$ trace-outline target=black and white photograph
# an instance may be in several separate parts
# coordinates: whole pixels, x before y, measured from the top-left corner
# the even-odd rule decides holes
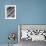
[[[16,19],[16,5],[5,5],[5,19]]]
[[[35,43],[37,46],[38,42],[40,46],[40,42],[41,44],[45,42],[46,42],[46,25],[37,25],[25,24],[21,24],[19,25],[18,26],[18,39],[20,46],[31,46],[33,43],[33,46],[34,46]]]

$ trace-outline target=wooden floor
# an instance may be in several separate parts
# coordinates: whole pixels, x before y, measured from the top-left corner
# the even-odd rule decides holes
[[[12,45],[15,46],[46,46],[46,42],[38,41],[32,42],[31,40],[25,41],[26,40],[21,40],[19,44]],[[0,44],[0,46],[8,46],[8,44]],[[10,46],[11,46],[11,45],[10,44]]]
[[[22,39],[19,46],[46,46],[46,42],[42,41],[36,41],[32,42],[31,40],[26,41],[25,39],[25,41],[23,40]]]
[[[0,46],[7,46],[9,45],[7,44],[0,44]],[[18,46],[18,44],[11,45],[11,43],[9,46]]]

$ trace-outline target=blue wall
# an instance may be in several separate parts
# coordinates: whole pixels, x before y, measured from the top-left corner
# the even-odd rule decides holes
[[[0,43],[8,43],[8,41],[7,37],[9,33],[10,32],[15,31],[17,35],[18,30],[17,29],[17,24],[46,24],[46,0],[0,0]],[[5,20],[5,5],[9,5],[8,4],[16,5],[16,20]],[[17,44],[17,39],[16,42]]]

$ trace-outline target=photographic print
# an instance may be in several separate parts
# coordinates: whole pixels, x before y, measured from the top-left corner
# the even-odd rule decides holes
[[[42,41],[45,42],[46,40],[46,25],[37,25],[25,24],[19,24],[18,27],[18,40],[20,44],[20,46],[28,46],[26,45],[30,46],[32,46],[30,45],[34,42],[38,42],[37,43],[41,41],[42,43]]]
[[[5,5],[5,19],[16,19],[16,5]]]

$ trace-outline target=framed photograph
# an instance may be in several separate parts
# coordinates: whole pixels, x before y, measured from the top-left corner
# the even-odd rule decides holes
[[[5,19],[16,19],[16,5],[5,5]]]
[[[33,25],[29,24],[19,24],[18,27],[18,35],[19,41],[18,39],[19,43],[21,40],[25,40],[38,41],[46,41],[46,25],[38,25],[34,24],[36,25],[31,24]]]

